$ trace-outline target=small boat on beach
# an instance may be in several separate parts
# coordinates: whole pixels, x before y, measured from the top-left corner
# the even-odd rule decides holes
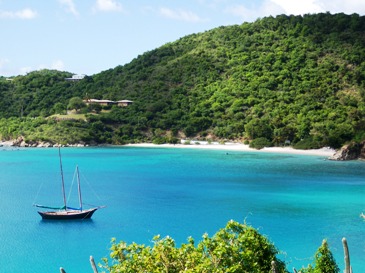
[[[91,218],[94,212],[101,207],[96,207],[88,209],[83,209],[82,197],[81,190],[79,172],[78,166],[76,166],[77,181],[78,187],[79,207],[77,208],[68,207],[66,198],[64,180],[62,164],[61,153],[59,147],[59,156],[60,162],[61,178],[62,190],[63,202],[63,206],[59,207],[53,207],[35,204],[35,206],[39,208],[50,209],[46,211],[38,211],[42,218],[42,219],[55,220],[66,220],[83,219],[87,219]]]

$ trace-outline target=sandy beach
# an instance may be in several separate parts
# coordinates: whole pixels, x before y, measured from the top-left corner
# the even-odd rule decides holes
[[[206,149],[210,149],[230,151],[249,151],[270,152],[275,153],[296,154],[311,155],[326,156],[330,157],[336,152],[335,150],[327,147],[319,149],[303,150],[294,149],[290,147],[269,147],[258,150],[250,148],[248,145],[235,143],[227,143],[223,144],[213,143],[210,144],[202,142],[197,143],[191,142],[191,144],[162,144],[160,145],[148,143],[132,144],[128,144],[124,146],[137,147],[152,147],[159,148],[163,147],[170,148],[183,148]]]
[[[276,153],[295,154],[312,155],[325,156],[329,157],[335,154],[336,150],[326,147],[320,149],[302,150],[294,149],[291,147],[266,147],[260,150],[252,149],[247,145],[239,143],[227,142],[223,144],[216,142],[209,143],[204,141],[190,141],[190,144],[185,144],[183,139],[181,144],[160,144],[160,145],[149,143],[127,144],[123,146],[137,147],[162,148],[160,147],[173,148],[208,149],[231,151],[243,151],[241,152],[250,151],[269,152]],[[13,147],[13,141],[4,141],[0,142],[0,146],[9,147]]]

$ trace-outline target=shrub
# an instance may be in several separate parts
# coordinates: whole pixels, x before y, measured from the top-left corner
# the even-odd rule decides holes
[[[270,142],[267,138],[261,137],[262,138],[257,138],[251,141],[249,145],[250,148],[259,149],[261,149],[265,147],[271,147],[272,145],[271,140]]]
[[[157,136],[159,137],[155,137],[152,141],[153,144],[159,144],[157,145],[162,144],[168,143],[167,142],[167,141],[166,137],[165,137]]]
[[[128,245],[124,242],[116,243],[115,239],[112,240],[111,255],[112,263],[110,266],[108,259],[104,258],[105,267],[110,273],[123,272],[213,272],[219,273],[234,272],[270,272],[271,268],[271,262],[275,261],[278,273],[286,273],[285,264],[280,260],[276,258],[278,251],[270,241],[265,237],[259,234],[257,230],[245,224],[241,224],[234,221],[229,221],[226,226],[211,237],[206,234],[203,235],[203,240],[195,246],[194,239],[190,237],[187,243],[181,245],[181,247],[176,247],[175,241],[172,238],[168,237],[162,239],[158,236],[154,237],[152,247],[133,243]]]
[[[296,149],[300,149],[304,150],[311,149],[316,149],[321,148],[322,145],[317,141],[313,140],[313,139],[309,137],[302,140],[301,140],[293,145],[293,148]]]
[[[310,265],[309,264],[307,268],[303,268],[303,269],[299,271],[302,273],[339,273],[340,271],[332,254],[329,248],[328,244],[326,240],[323,240],[322,244],[317,251],[315,255],[314,264],[314,266]]]
[[[168,137],[167,139],[167,143],[172,144],[178,144],[179,143],[179,139],[175,137]]]

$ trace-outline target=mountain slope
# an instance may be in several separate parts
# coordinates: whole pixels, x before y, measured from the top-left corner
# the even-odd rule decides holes
[[[39,95],[26,96],[30,103],[22,110],[26,116],[35,111],[52,114],[52,108],[57,101],[67,105],[67,100],[74,96],[116,100],[123,99],[133,100],[134,104],[126,109],[116,109],[104,114],[90,117],[90,125],[100,121],[110,134],[108,142],[122,142],[151,140],[165,136],[167,130],[174,136],[182,132],[187,136],[213,137],[229,139],[255,139],[262,138],[280,145],[287,141],[294,143],[305,142],[307,147],[326,146],[338,147],[347,141],[364,139],[365,133],[365,17],[356,15],[326,14],[298,16],[280,16],[260,19],[253,23],[247,23],[237,26],[221,27],[203,33],[190,35],[139,56],[128,64],[105,71],[74,84],[54,80],[53,85],[48,86],[49,82],[34,88]],[[16,86],[14,93],[24,96],[31,83]],[[54,95],[52,102],[41,96],[43,89]],[[3,116],[10,116],[11,112],[3,111]],[[35,100],[39,107],[34,107]]]

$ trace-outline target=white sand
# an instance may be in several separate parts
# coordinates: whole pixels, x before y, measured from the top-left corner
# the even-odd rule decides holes
[[[312,155],[325,156],[329,157],[335,154],[336,150],[327,147],[319,149],[306,150],[302,150],[294,149],[290,147],[269,147],[258,150],[250,148],[248,145],[228,142],[229,143],[222,144],[216,143],[218,142],[209,143],[202,141],[190,141],[191,144],[164,144],[158,145],[149,143],[129,144],[124,146],[139,147],[151,147],[182,148],[207,149],[234,151],[252,151],[269,152],[276,153],[295,154]],[[11,146],[12,142],[8,142],[0,142],[0,145]],[[184,140],[181,142],[184,143]]]
[[[327,156],[332,156],[336,151],[330,148],[326,148],[307,150],[302,150],[294,149],[290,147],[272,147],[264,148],[260,150],[252,149],[247,145],[234,143],[218,144],[210,144],[199,142],[201,144],[187,144],[189,145],[181,144],[163,144],[159,145],[147,143],[135,144],[128,144],[125,146],[138,147],[149,147],[184,148],[209,149],[221,150],[234,151],[251,151],[270,152],[275,153],[296,154],[310,155]]]

